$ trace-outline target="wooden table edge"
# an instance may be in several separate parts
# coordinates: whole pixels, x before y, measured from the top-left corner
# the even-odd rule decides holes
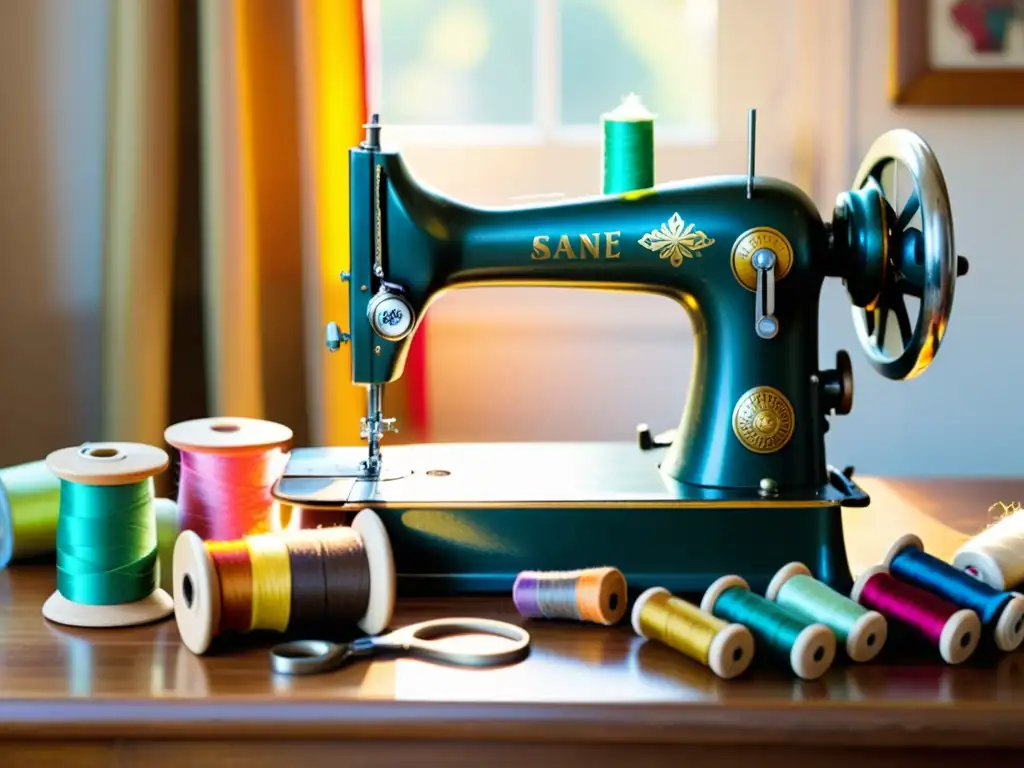
[[[1024,748],[1024,730],[1019,707],[1001,703],[907,704],[805,702],[796,705],[774,702],[715,705],[680,703],[637,705],[580,704],[284,701],[268,703],[235,698],[214,701],[91,699],[73,700],[0,700],[0,741],[53,739],[116,740],[184,739],[214,741],[338,740],[501,741],[557,743],[637,743],[671,745],[764,745],[854,747],[961,747]]]

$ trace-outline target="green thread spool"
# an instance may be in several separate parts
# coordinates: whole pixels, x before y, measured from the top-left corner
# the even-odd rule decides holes
[[[868,662],[879,654],[886,642],[888,625],[885,617],[875,611],[869,610],[814,578],[808,568],[802,563],[795,562],[784,565],[770,581],[765,597],[808,622],[819,622],[829,627],[840,641],[844,643],[847,655],[854,662]]]
[[[134,443],[101,443],[57,450],[46,458],[46,467],[60,479],[60,505],[57,528],[57,589],[43,605],[43,616],[56,623],[82,627],[120,627],[152,622],[172,615],[174,602],[160,586],[156,506],[152,477],[166,468],[170,460],[160,448]]]
[[[654,187],[654,126],[655,116],[644,107],[636,94],[629,94],[615,110],[602,116],[604,149],[603,156],[603,194],[620,194]]]
[[[721,619],[746,626],[754,636],[759,647],[763,646],[779,657],[787,659],[794,673],[806,680],[815,680],[829,669],[835,657],[836,639],[832,631],[824,624],[806,621],[788,610],[752,592],[744,579],[735,575],[727,575],[716,580],[703,595],[701,609]]]
[[[48,470],[44,461],[37,461],[0,469],[0,570],[10,563],[54,554],[55,548],[60,492],[60,480]]]

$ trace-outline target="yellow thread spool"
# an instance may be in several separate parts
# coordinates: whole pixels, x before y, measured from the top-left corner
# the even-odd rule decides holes
[[[754,658],[754,639],[749,630],[741,625],[728,623],[673,595],[663,587],[652,587],[638,597],[633,607],[632,624],[635,632],[641,637],[661,642],[708,667],[721,678],[729,679],[744,673]]]
[[[252,619],[251,630],[275,630],[283,633],[289,626],[291,595],[291,574],[289,554],[283,537],[263,534],[245,538],[245,542],[250,554],[252,575]]]

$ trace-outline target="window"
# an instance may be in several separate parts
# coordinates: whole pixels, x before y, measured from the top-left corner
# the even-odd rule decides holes
[[[601,113],[613,109],[624,95],[635,91],[658,117],[658,128],[679,136],[707,140],[715,133],[717,0],[374,0],[372,86],[374,98],[389,124],[423,127],[513,127],[551,133],[595,132]]]
[[[370,109],[381,113],[383,145],[398,150],[418,181],[457,200],[480,205],[505,205],[601,193],[602,114],[617,107],[625,95],[636,92],[655,115],[655,182],[660,183],[715,174],[746,173],[747,110],[758,108],[757,172],[794,180],[795,84],[806,70],[806,40],[813,40],[814,10],[822,0],[364,0],[367,37]],[[435,321],[474,322],[509,328],[510,322],[569,328],[628,322],[655,328],[689,327],[676,306],[660,298],[568,290],[484,288],[459,291],[437,303],[430,312]]]

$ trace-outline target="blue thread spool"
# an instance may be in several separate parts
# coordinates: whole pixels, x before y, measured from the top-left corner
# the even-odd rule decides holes
[[[985,630],[992,637],[999,651],[1009,652],[1018,648],[1024,640],[1024,597],[1016,593],[999,591],[961,570],[927,553],[920,538],[912,534],[906,534],[895,541],[885,557],[884,564],[893,577],[939,596],[959,607],[973,610],[978,615]]]
[[[704,594],[700,606],[702,610],[724,620],[746,626],[754,636],[758,646],[771,650],[776,656],[786,659],[794,673],[806,680],[817,679],[829,669],[835,657],[836,641],[834,633],[825,625],[805,620],[787,609],[751,592],[747,582],[737,575],[726,575],[715,581]]]

